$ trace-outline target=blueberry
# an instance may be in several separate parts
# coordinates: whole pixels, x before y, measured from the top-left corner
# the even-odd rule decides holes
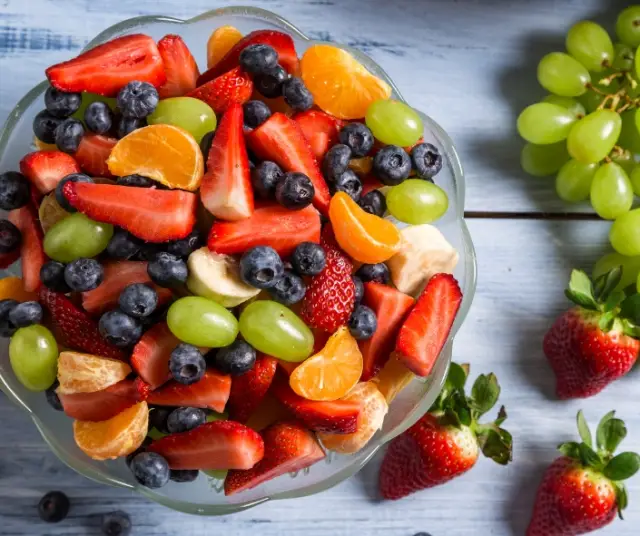
[[[199,475],[199,471],[196,469],[191,470],[188,469],[184,470],[170,470],[170,480],[179,483],[187,483],[195,481]]]
[[[275,189],[278,182],[283,178],[284,174],[282,170],[276,163],[269,161],[263,161],[252,170],[251,175],[254,192],[264,199],[272,198],[275,194]]]
[[[106,251],[110,257],[118,259],[129,259],[138,253],[142,246],[142,241],[126,231],[122,229],[116,229],[112,237],[107,246]]]
[[[60,151],[71,154],[75,153],[78,149],[80,143],[84,135],[85,131],[84,127],[81,121],[71,118],[67,118],[55,129],[55,144]]]
[[[310,91],[306,88],[302,79],[296,77],[292,77],[285,81],[282,86],[282,94],[286,103],[293,109],[297,111],[305,111],[310,109],[314,103],[313,96]]]
[[[377,318],[373,310],[366,306],[362,305],[358,305],[355,309],[350,318],[348,324],[351,335],[358,340],[362,340],[371,339],[377,328]]]
[[[159,254],[165,251],[166,243],[141,242],[141,246],[135,260],[148,261],[154,261]]]
[[[82,99],[81,93],[64,92],[49,86],[44,95],[45,106],[48,112],[53,116],[59,118],[64,118],[68,117],[77,111],[81,105]]]
[[[206,363],[204,357],[198,348],[192,345],[184,343],[180,343],[174,349],[171,354],[169,362],[169,368],[174,379],[178,382],[185,385],[189,385],[198,381],[203,377],[206,369]]]
[[[103,314],[99,321],[99,332],[107,341],[119,347],[128,347],[133,345],[139,340],[142,335],[142,326],[138,320],[118,310],[114,310]]]
[[[355,304],[357,305],[361,303],[364,296],[364,286],[363,282],[359,277],[355,276],[351,276],[355,289]]]
[[[328,182],[332,183],[349,168],[349,162],[352,157],[352,152],[351,148],[343,144],[336,144],[328,150],[323,160],[322,169],[324,176]]]
[[[266,121],[271,115],[271,111],[267,105],[263,102],[258,100],[252,100],[247,102],[243,105],[244,115],[244,124],[248,127],[254,129],[258,127]]]
[[[18,304],[10,310],[8,317],[10,323],[19,328],[26,327],[31,325],[41,323],[43,315],[43,310],[40,304],[35,301],[27,301]]]
[[[210,131],[202,137],[199,145],[205,161],[206,162],[213,140],[215,131]]]
[[[239,58],[240,66],[249,73],[255,75],[267,73],[277,67],[278,63],[278,54],[274,48],[265,44],[254,44],[248,46],[241,51]]]
[[[14,307],[18,305],[18,301],[11,299],[4,299],[0,301],[0,337],[11,337],[15,332],[17,328],[10,322],[9,317],[11,311]]]
[[[130,468],[135,479],[144,486],[150,488],[158,488],[162,487],[168,483],[170,474],[170,470],[167,460],[159,454],[151,452],[143,452],[136,455],[131,461]]]
[[[28,203],[30,199],[30,188],[28,180],[21,173],[17,172],[9,171],[0,174],[0,209],[9,211],[20,208]]]
[[[188,431],[197,427],[205,423],[206,418],[206,414],[203,409],[192,407],[179,407],[170,413],[167,420],[167,428],[170,433],[179,433]]]
[[[390,279],[390,273],[388,267],[383,263],[379,263],[377,264],[362,264],[355,274],[364,282],[375,282],[383,284],[388,284]]]
[[[172,408],[162,407],[154,407],[149,413],[149,428],[156,428],[159,432],[167,434],[169,433],[167,426],[167,420],[169,415],[173,410]]]
[[[19,247],[22,238],[19,229],[12,223],[8,220],[0,220],[0,254],[10,253]]]
[[[55,261],[49,261],[44,263],[40,271],[40,280],[47,288],[55,292],[64,293],[72,292],[71,291],[64,278],[65,264]]]
[[[257,246],[246,251],[242,256],[239,264],[241,277],[244,282],[254,287],[262,289],[273,288],[284,273],[284,266],[282,261],[278,254],[273,248],[266,246]]]
[[[55,191],[55,196],[56,200],[61,207],[68,212],[77,212],[77,210],[69,204],[63,193],[63,187],[68,182],[75,182],[92,183],[94,182],[92,178],[85,174],[79,173],[74,173],[66,176],[57,184]]]
[[[326,257],[324,249],[318,244],[311,242],[301,242],[295,249],[291,257],[291,263],[294,270],[300,275],[312,276],[318,274],[326,267]]]
[[[160,252],[155,257],[147,266],[147,270],[150,278],[158,285],[164,287],[173,287],[186,282],[188,275],[188,270],[186,262],[178,256],[164,252]]]
[[[274,300],[288,306],[297,303],[302,300],[306,292],[306,286],[301,277],[289,270],[285,270],[282,278],[269,291]]]
[[[361,197],[358,203],[359,205],[364,211],[377,216],[382,217],[386,211],[387,208],[385,196],[378,190],[373,190]]]
[[[110,513],[104,514],[102,518],[101,527],[102,534],[106,536],[127,536],[131,535],[132,525],[129,515],[122,511],[118,510]]]
[[[213,362],[214,366],[221,372],[225,374],[236,375],[240,375],[250,370],[254,367],[256,359],[256,352],[254,348],[246,342],[241,340],[236,340],[231,345],[217,350]]]
[[[200,232],[195,228],[188,236],[182,239],[169,242],[166,247],[167,252],[178,257],[186,258],[194,251],[202,246],[203,242]]]
[[[438,174],[442,168],[443,164],[442,156],[438,150],[434,145],[427,143],[422,143],[415,146],[411,152],[411,158],[413,162],[413,165],[419,177],[426,179],[430,179]]]
[[[83,292],[95,289],[101,284],[104,278],[104,270],[101,264],[94,259],[84,258],[79,258],[66,265],[64,272],[64,278],[66,283],[72,291]]]
[[[354,156],[359,157],[365,156],[372,150],[374,143],[374,138],[372,132],[364,123],[355,122],[347,125],[340,131],[339,136],[340,143],[347,145],[351,148]]]
[[[409,156],[403,148],[397,146],[389,145],[379,150],[374,157],[372,170],[374,175],[385,185],[392,186],[402,183],[409,175],[411,171],[411,160]]]
[[[33,130],[36,137],[40,140],[45,143],[51,144],[55,143],[55,133],[56,129],[63,121],[63,119],[53,116],[48,110],[43,110],[36,115],[33,121]]]
[[[276,183],[275,195],[277,202],[286,208],[292,210],[300,210],[310,205],[315,194],[315,189],[312,182],[307,175],[297,172],[288,172]]]
[[[157,184],[156,182],[148,178],[138,174],[134,174],[120,177],[116,180],[116,184],[120,186],[136,187],[143,188],[149,188]]]
[[[60,491],[51,491],[44,495],[40,500],[38,506],[38,514],[40,519],[48,523],[56,523],[61,521],[67,517],[70,506],[70,502],[67,496]]]
[[[333,186],[336,191],[342,191],[351,197],[355,202],[359,202],[362,192],[363,186],[360,179],[353,170],[347,169],[346,171],[336,177]]]
[[[97,101],[92,103],[85,109],[84,118],[85,123],[88,129],[93,132],[99,134],[106,134],[111,130],[114,122],[114,114],[108,105],[103,102]]]
[[[283,84],[289,77],[288,73],[279,65],[265,73],[255,76],[253,81],[255,89],[263,96],[269,98],[275,98],[282,95],[282,88]]]
[[[124,117],[141,119],[146,117],[154,111],[158,104],[159,100],[159,96],[155,87],[149,83],[134,80],[130,82],[121,89],[117,96],[117,105]]]
[[[148,316],[155,311],[158,304],[158,294],[151,286],[141,283],[134,283],[125,287],[121,293],[118,300],[118,305],[123,312],[135,318],[139,318]]]
[[[123,116],[116,119],[116,135],[119,140],[134,131],[141,128],[147,126],[147,122],[146,118],[125,117]]]
[[[127,466],[130,470],[132,461],[138,454],[142,452],[146,452],[147,447],[151,444],[153,440],[147,436],[143,441],[141,445],[134,451],[129,454],[125,457],[125,462]]]
[[[59,382],[56,380],[52,386],[48,388],[45,392],[46,399],[48,403],[54,410],[58,411],[62,411],[64,410],[58,395],[56,392],[57,387],[59,386]]]

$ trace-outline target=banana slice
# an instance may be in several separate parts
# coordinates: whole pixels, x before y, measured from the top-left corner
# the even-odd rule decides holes
[[[211,252],[206,246],[193,252],[188,259],[189,276],[187,282],[188,289],[196,295],[205,297],[214,301],[227,308],[234,307],[246,301],[259,294],[260,290],[246,284],[241,280],[237,261],[232,257]]]

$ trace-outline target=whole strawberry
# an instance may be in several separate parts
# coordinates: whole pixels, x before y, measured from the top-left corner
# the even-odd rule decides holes
[[[614,417],[615,412],[610,412],[601,420],[596,433],[596,448],[594,449],[591,433],[582,413],[578,412],[578,427],[582,442],[570,442],[558,446],[563,456],[555,460],[545,473],[537,494],[533,515],[525,536],[573,536],[587,533],[600,529],[612,522],[617,512],[620,516],[628,501],[626,490],[622,482],[635,474],[640,467],[640,455],[630,452],[625,452],[613,457],[614,452],[627,433],[624,422]]]
[[[592,397],[615,380],[626,374],[637,360],[640,343],[636,338],[640,335],[640,303],[640,295],[635,293],[628,295],[616,289],[622,274],[621,268],[615,268],[610,272],[599,277],[593,284],[584,272],[577,270],[572,271],[569,287],[565,292],[568,298],[578,305],[559,317],[544,337],[543,350],[556,376],[556,394],[561,399]]]
[[[477,420],[494,407],[499,397],[500,388],[493,374],[479,376],[473,386],[471,396],[467,397],[464,391],[469,366],[462,366],[452,363],[445,386],[431,409],[412,427],[392,441],[383,460],[379,480],[379,490],[385,499],[399,499],[417,491],[442,484],[468,471],[475,465],[480,452],[503,466],[511,461],[512,437],[508,432],[500,427],[507,417],[503,406],[494,423],[483,425]]]

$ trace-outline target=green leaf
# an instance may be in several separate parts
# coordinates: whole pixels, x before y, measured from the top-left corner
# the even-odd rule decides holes
[[[640,324],[640,294],[635,294],[630,296],[629,296],[623,300],[620,306],[620,317],[627,319],[631,322],[636,325]]]
[[[600,276],[594,283],[594,292],[596,300],[600,302],[606,302],[610,295],[620,282],[622,278],[623,269],[622,266],[617,266],[608,272]]]
[[[492,373],[488,375],[480,375],[473,384],[471,395],[472,403],[472,407],[477,410],[479,417],[492,409],[497,402],[500,392],[500,388],[496,376]]]
[[[614,484],[616,492],[616,502],[619,519],[623,520],[624,519],[622,514],[623,510],[627,508],[628,504],[628,496],[626,486],[622,483],[618,482]]]
[[[624,452],[611,459],[604,469],[603,472],[604,476],[614,481],[623,481],[635,475],[640,469],[640,455],[633,452]]]
[[[464,389],[468,373],[463,366],[453,362],[451,362],[447,378],[447,384],[449,384],[452,389]]]
[[[512,459],[512,444],[513,442],[511,434],[507,431],[495,425],[483,425],[477,427],[476,432],[480,448],[484,455],[501,465],[507,465]]]
[[[580,443],[578,449],[579,447],[579,455],[581,462],[582,460],[583,465],[594,468],[598,468],[602,463],[600,456],[590,447],[584,443]]]
[[[588,447],[593,448],[592,435],[589,427],[582,410],[580,410],[577,415],[577,425],[579,434],[582,440]]]
[[[604,304],[604,312],[610,312],[614,311],[617,306],[626,298],[625,292],[621,291],[615,291],[611,293],[607,299]]]
[[[507,415],[506,410],[504,406],[501,406],[500,411],[499,409],[498,415],[494,423],[497,426],[501,426],[507,418]]]
[[[615,410],[613,410],[603,416],[600,421],[597,428],[596,433],[596,444],[598,449],[603,450],[607,450],[606,448],[607,438],[605,426],[607,422],[614,418],[615,414]]]
[[[635,325],[630,321],[626,319],[623,319],[622,322],[623,333],[633,338],[640,339],[640,327]]]
[[[456,412],[451,409],[446,409],[443,415],[440,419],[440,423],[444,426],[453,426],[458,429],[461,429],[462,425],[458,416]]]
[[[616,317],[616,311],[610,311],[601,315],[598,321],[598,325],[601,330],[606,333],[610,331],[613,328]]]
[[[602,429],[603,449],[609,454],[613,454],[627,435],[627,430],[625,424],[621,419],[613,418],[602,424]]]
[[[565,295],[569,300],[578,305],[586,309],[597,311],[599,309],[598,305],[593,298],[583,294],[577,293],[571,290],[567,289],[565,291]]]
[[[574,459],[579,460],[580,456],[579,443],[575,442],[568,442],[558,446],[558,450],[565,456]]]
[[[580,270],[573,270],[570,278],[569,287],[565,292],[566,296],[572,301],[588,309],[594,310],[598,310],[598,305],[593,294],[593,287],[591,281],[585,272]]]

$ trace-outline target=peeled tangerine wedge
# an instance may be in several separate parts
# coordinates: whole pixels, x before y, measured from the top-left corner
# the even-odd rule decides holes
[[[82,421],[74,421],[73,426],[74,438],[77,445],[84,453],[96,460],[113,459],[127,455],[135,451],[143,442],[146,436],[148,427],[148,408],[147,403],[143,401],[132,406],[108,420],[98,422]]]
[[[38,292],[28,292],[24,289],[23,280],[18,277],[7,277],[0,280],[0,300],[11,299],[19,302],[30,301],[38,301]]]
[[[177,188],[189,191],[194,191],[198,189],[204,173],[204,159],[198,143],[189,132],[177,126],[165,124],[156,124],[135,130],[120,140],[113,148],[107,162],[110,171],[113,175],[120,176],[139,174],[154,180],[171,188]]]
[[[207,43],[207,68],[209,69],[216,65],[242,38],[243,36],[241,32],[233,26],[228,25],[217,28],[211,35]]]
[[[400,232],[392,222],[366,212],[347,194],[343,192],[337,192],[331,200],[329,216],[336,239],[341,248],[354,259],[362,263],[373,264],[385,262],[399,251],[402,243],[402,238]]]
[[[363,370],[363,358],[356,341],[350,333],[347,327],[342,327],[331,336],[322,350],[309,358],[295,368],[290,377],[290,387],[299,395],[307,399],[317,401],[333,401],[343,397],[357,384]]]
[[[341,119],[358,119],[363,118],[369,105],[378,100],[387,99],[391,96],[392,90],[389,84],[372,74],[347,51],[331,45],[316,45],[309,48],[304,54],[300,64],[302,78],[306,86],[313,95],[315,104],[319,106],[322,110]]]
[[[61,394],[88,393],[102,390],[123,380],[131,373],[132,369],[128,364],[116,359],[109,358],[69,351],[60,352],[58,363],[58,380],[60,384],[56,391]]]
[[[375,384],[386,400],[389,405],[396,397],[416,376],[403,364],[399,361],[395,355],[392,355],[378,374],[371,381]]]

